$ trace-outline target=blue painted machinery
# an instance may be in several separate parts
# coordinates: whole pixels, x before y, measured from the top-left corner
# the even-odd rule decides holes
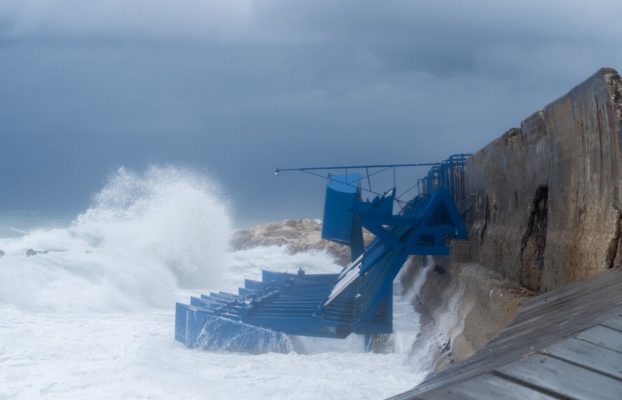
[[[407,164],[339,167],[347,170],[345,174],[324,176],[327,180],[322,237],[350,246],[353,261],[339,274],[307,274],[301,270],[296,273],[280,273],[263,270],[261,281],[246,279],[237,294],[218,292],[191,298],[189,304],[176,303],[175,339],[192,348],[258,353],[271,351],[286,352],[291,350],[288,335],[296,335],[335,338],[344,338],[353,333],[366,336],[366,345],[370,346],[373,335],[392,333],[393,281],[409,255],[450,255],[450,239],[466,239],[466,230],[453,199],[464,195],[463,168],[468,155],[460,154],[441,163],[429,164]],[[418,194],[408,202],[400,201],[395,188],[383,193],[375,193],[371,188],[370,170],[382,171],[400,167],[431,165],[428,175],[417,182]],[[295,170],[316,175],[322,170],[336,170],[336,166],[321,168],[300,168]],[[363,241],[363,227],[377,237],[366,247]],[[363,200],[362,192],[373,193],[373,197]],[[348,172],[354,169],[364,170],[366,175]],[[400,212],[394,214],[394,204],[399,204]],[[368,184],[366,189],[362,183],[366,180]]]

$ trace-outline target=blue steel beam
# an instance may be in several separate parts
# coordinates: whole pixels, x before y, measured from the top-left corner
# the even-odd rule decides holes
[[[435,166],[439,166],[442,164],[437,162],[430,163],[417,163],[395,164],[378,164],[356,165],[327,166],[319,167],[288,168],[275,168],[275,174],[278,174],[282,172],[300,172],[311,171],[334,170],[357,169],[365,169],[388,168],[420,167]]]

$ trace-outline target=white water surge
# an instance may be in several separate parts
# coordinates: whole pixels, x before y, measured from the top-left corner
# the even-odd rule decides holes
[[[290,254],[282,247],[261,247],[228,253],[227,244],[232,230],[227,205],[211,181],[187,171],[171,168],[152,168],[142,175],[121,169],[94,199],[92,207],[62,228],[33,230],[18,237],[0,239],[0,247],[6,254],[0,258],[0,399],[223,399],[246,398],[339,399],[382,398],[410,388],[424,377],[410,356],[419,327],[417,318],[407,297],[396,297],[395,314],[397,318],[394,352],[387,354],[363,353],[362,338],[353,337],[340,342],[293,337],[296,353],[247,355],[190,350],[173,340],[174,301],[186,301],[188,294],[212,290],[235,290],[247,278],[259,278],[261,267],[281,271],[295,271],[300,267],[311,273],[340,271],[331,256],[321,252]]]

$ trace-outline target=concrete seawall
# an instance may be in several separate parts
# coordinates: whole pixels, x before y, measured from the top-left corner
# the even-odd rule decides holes
[[[622,201],[620,191],[622,171],[622,80],[614,69],[602,69],[565,95],[523,121],[520,128],[512,129],[476,153],[466,165],[466,201],[460,205],[465,214],[469,232],[469,261],[476,262],[535,292],[544,292],[587,277],[620,264],[622,260],[620,237]]]
[[[465,173],[466,197],[458,206],[464,214],[470,240],[453,242],[452,258],[437,257],[435,262],[444,266],[447,274],[430,274],[414,307],[425,317],[419,346],[431,339],[425,333],[443,334],[447,311],[444,306],[448,299],[460,297],[460,302],[471,306],[459,308],[454,323],[461,328],[444,334],[447,348],[433,349],[437,370],[442,370],[451,363],[463,360],[482,347],[511,321],[523,301],[534,294],[546,292],[587,278],[594,274],[619,266],[622,262],[621,224],[622,134],[622,80],[614,69],[601,69],[583,83],[523,121],[518,128],[510,130],[473,155],[466,165]]]

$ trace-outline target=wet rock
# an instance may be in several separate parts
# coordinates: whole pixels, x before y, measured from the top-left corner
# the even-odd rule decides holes
[[[295,253],[303,251],[314,250],[325,251],[335,256],[339,264],[346,265],[350,262],[350,251],[349,247],[330,241],[325,240],[321,238],[321,221],[313,219],[292,219],[284,221],[259,225],[255,227],[235,232],[230,244],[233,250],[242,250],[260,246],[285,246],[290,252]],[[364,237],[367,243],[372,239],[371,235],[365,233]]]
[[[40,250],[35,250],[31,248],[26,250],[26,254],[28,257],[36,255],[45,254],[56,252],[65,252],[68,251],[64,249],[60,249]]]
[[[451,347],[451,339],[449,339],[444,345],[443,347],[442,345],[441,354],[442,354],[450,351]]]

